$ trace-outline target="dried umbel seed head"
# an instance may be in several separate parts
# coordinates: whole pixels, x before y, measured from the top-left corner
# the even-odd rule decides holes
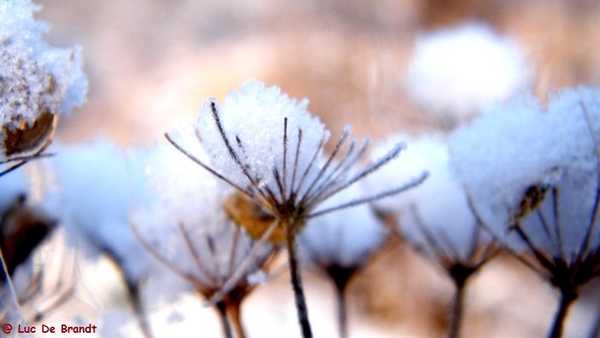
[[[78,49],[60,49],[49,46],[41,38],[47,27],[33,18],[33,12],[38,8],[26,0],[15,0],[0,3],[0,163],[22,160],[38,155],[51,141],[58,114],[70,114],[72,107],[84,103],[87,90],[87,80],[81,69],[81,62]]]
[[[35,155],[41,152],[49,143],[52,137],[63,96],[54,77],[49,70],[38,62],[34,56],[24,52],[20,49],[21,43],[5,41],[0,52],[0,58],[2,62],[0,76],[0,119],[1,123],[0,136],[1,145],[0,150],[0,159],[6,160]]]
[[[11,275],[19,265],[25,262],[34,250],[55,227],[56,221],[52,219],[42,211],[26,204],[26,195],[20,195],[8,209],[1,211],[0,218],[0,246],[7,268],[8,275]]]

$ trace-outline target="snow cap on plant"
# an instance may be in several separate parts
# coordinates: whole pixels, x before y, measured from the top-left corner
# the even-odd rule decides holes
[[[385,239],[387,231],[378,219],[370,205],[365,204],[342,210],[313,219],[309,221],[306,228],[302,233],[299,240],[302,249],[311,263],[326,269],[334,266],[358,269],[365,265],[373,253],[378,250]],[[344,195],[358,196],[362,193],[361,185],[354,185],[343,192],[331,198],[324,204],[336,205],[348,198]]]
[[[88,252],[94,254],[101,252],[107,253],[117,260],[130,282],[138,282],[150,273],[153,261],[138,242],[130,228],[130,206],[133,200],[142,198],[139,194],[141,188],[136,177],[143,175],[145,168],[136,161],[128,159],[127,153],[105,138],[97,138],[91,142],[74,146],[57,147],[58,154],[51,159],[59,187],[63,213],[62,218],[69,232],[78,240],[83,242]],[[134,157],[142,157],[142,149],[137,149]]]
[[[349,141],[350,128],[346,127],[336,143],[330,156],[323,156],[323,150],[330,134],[321,122],[306,110],[308,100],[298,102],[281,93],[279,87],[268,87],[258,81],[249,81],[238,90],[230,93],[221,107],[217,106],[216,100],[210,98],[200,111],[196,129],[196,136],[208,153],[208,159],[199,158],[168,134],[167,139],[177,148],[198,164],[235,188],[234,198],[242,207],[244,214],[229,214],[241,226],[261,227],[265,229],[257,232],[258,243],[262,244],[268,240],[286,242],[291,280],[296,297],[296,303],[300,324],[304,337],[312,337],[296,254],[296,233],[300,232],[309,218],[395,194],[417,185],[425,178],[426,174],[401,185],[391,182],[391,188],[368,197],[358,196],[347,202],[327,208],[316,210],[321,203],[366,177],[397,156],[403,148],[404,144],[398,144],[382,157],[359,171],[351,171],[367,149],[368,139],[358,147],[354,139]],[[229,288],[227,284],[221,292],[212,297],[211,303],[218,301]],[[257,223],[257,219],[267,221]]]
[[[488,26],[482,23],[469,23],[454,28],[441,30],[425,34],[417,40],[414,53],[410,62],[408,82],[408,92],[411,98],[422,107],[425,112],[434,116],[444,124],[451,127],[461,122],[472,118],[488,101],[503,100],[526,88],[531,83],[531,74],[525,54],[515,41],[499,35]]]
[[[232,277],[254,246],[254,241],[245,234],[241,228],[236,226],[229,220],[224,211],[225,198],[231,193],[231,188],[225,189],[219,185],[215,177],[184,156],[168,144],[157,144],[150,150],[149,155],[145,160],[145,172],[143,176],[147,183],[147,199],[144,203],[136,205],[133,217],[134,228],[140,240],[152,254],[168,267],[190,283],[208,298],[221,289]],[[273,246],[267,245],[260,248],[251,261],[240,271],[241,275],[236,281],[235,287],[239,287],[247,291],[255,286],[264,276],[262,269],[274,252]]]
[[[236,188],[240,192],[280,221],[294,220],[296,231],[300,230],[306,219],[344,207],[362,203],[372,198],[357,198],[347,203],[323,210],[314,211],[319,204],[375,171],[399,154],[404,147],[401,143],[394,145],[389,152],[363,170],[350,175],[350,170],[365,152],[368,144],[368,139],[359,147],[353,139],[347,144],[351,128],[345,127],[330,157],[322,154],[330,133],[320,121],[306,110],[308,103],[306,99],[299,102],[282,93],[278,87],[267,87],[262,83],[252,80],[243,85],[239,90],[231,92],[220,107],[214,99],[209,99],[200,111],[196,127],[197,136],[210,157],[210,165],[205,161],[194,159],[198,163]],[[423,180],[423,175],[415,180],[377,195],[379,197],[405,190]],[[167,135],[175,146],[193,158],[184,148]]]
[[[456,132],[452,141],[452,148],[455,153],[460,176],[470,192],[475,210],[484,224],[492,230],[499,241],[512,250],[524,263],[542,276],[560,292],[560,300],[548,337],[561,337],[570,306],[578,298],[581,287],[600,274],[600,88],[581,87],[577,89],[567,89],[550,96],[546,113],[532,101],[497,107],[468,126]]]
[[[398,175],[413,175],[426,169],[431,173],[427,180],[418,187],[400,195],[376,202],[377,208],[396,217],[399,231],[413,247],[429,258],[440,263],[447,269],[456,264],[467,266],[476,266],[490,257],[494,253],[492,237],[481,228],[469,205],[466,193],[461,183],[455,175],[446,143],[446,138],[440,135],[424,135],[414,139],[401,133],[391,137],[377,148],[374,153],[385,147],[385,143],[399,138],[407,141],[412,146],[403,153],[403,161],[387,166],[374,176],[370,183],[376,190],[378,185],[385,185],[387,181]]]
[[[3,145],[0,149],[0,161],[4,162],[18,157],[35,155],[42,151],[50,141],[58,114],[69,114],[74,106],[81,105],[85,100],[87,89],[87,80],[82,71],[80,48],[64,49],[50,46],[41,39],[47,29],[46,25],[34,19],[33,13],[38,7],[25,0],[15,0],[0,2],[0,76],[2,80],[0,84],[0,141]]]
[[[536,101],[529,97],[521,98],[508,104],[492,107],[470,125],[456,131],[452,137],[451,148],[454,155],[459,175],[472,197],[475,208],[484,222],[501,238],[511,235],[507,243],[517,250],[535,248],[551,257],[569,262],[574,262],[600,247],[600,234],[598,228],[598,205],[600,130],[600,92],[598,88],[581,87],[577,89],[566,89],[551,95],[546,112]],[[518,224],[519,233],[508,228]]]

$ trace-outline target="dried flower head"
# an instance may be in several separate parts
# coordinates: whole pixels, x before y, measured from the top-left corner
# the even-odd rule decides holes
[[[583,87],[576,89],[566,89],[550,97],[546,113],[533,101],[516,101],[504,106],[497,107],[455,134],[452,141],[460,176],[469,190],[474,208],[484,223],[504,245],[510,249],[528,265],[543,276],[561,292],[562,299],[550,337],[560,336],[564,319],[570,304],[576,299],[580,286],[600,275],[600,231],[598,222],[600,199],[600,89]],[[482,144],[502,145],[482,148]]]
[[[376,216],[371,205],[363,204],[355,207],[342,210],[309,220],[307,227],[300,235],[299,240],[300,248],[309,263],[330,280],[335,287],[335,293],[337,300],[338,322],[340,337],[348,337],[348,318],[346,302],[346,291],[354,276],[358,273],[370,262],[383,246],[387,233],[386,229]],[[323,204],[336,205],[347,198],[346,195],[354,196],[362,194],[360,185],[353,185]]]
[[[266,88],[264,84],[256,81],[249,81],[238,90],[230,93],[222,106],[218,107],[215,99],[209,99],[200,111],[196,127],[196,133],[199,141],[208,153],[209,161],[195,156],[167,134],[168,141],[197,163],[233,187],[264,212],[271,215],[273,220],[260,236],[259,243],[266,242],[277,227],[284,232],[293,287],[295,292],[300,323],[305,337],[312,337],[296,259],[295,234],[303,229],[307,219],[334,211],[398,193],[416,185],[426,177],[425,173],[412,181],[368,197],[359,196],[347,202],[327,208],[317,209],[321,203],[366,177],[397,156],[403,148],[404,144],[397,144],[389,152],[362,170],[355,172],[351,170],[367,150],[368,140],[357,146],[355,140],[348,141],[350,131],[347,126],[335,145],[331,155],[323,156],[323,149],[330,135],[321,122],[306,110],[308,100],[298,102],[283,95],[278,87]],[[222,292],[213,297],[213,301],[222,297]],[[227,292],[227,284],[223,292]]]
[[[366,150],[369,143],[366,139],[360,147],[355,140],[349,140],[350,127],[346,127],[336,144],[331,156],[323,156],[323,149],[330,135],[321,122],[306,110],[308,101],[304,100],[299,103],[289,98],[276,87],[265,88],[264,84],[250,80],[242,88],[229,94],[224,104],[218,108],[215,99],[210,99],[201,109],[196,127],[197,137],[210,158],[210,164],[196,157],[186,150],[168,135],[169,141],[199,164],[235,188],[263,210],[271,215],[279,222],[292,222],[296,232],[304,226],[306,219],[403,191],[424,180],[424,173],[410,182],[366,198],[356,198],[351,201],[319,210],[314,210],[324,201],[377,170],[398,155],[405,145],[401,143],[394,145],[391,150],[361,171],[350,173]]]
[[[32,180],[22,168],[10,172],[3,176],[0,183],[0,248],[0,322],[7,322],[17,323],[25,320],[31,323],[38,322],[56,308],[71,298],[73,287],[71,256],[67,257],[58,227],[58,219],[56,213],[49,212],[46,203],[47,196],[40,200],[31,185]],[[54,264],[60,259],[60,264]],[[51,256],[46,253],[52,252]]]
[[[409,175],[427,169],[430,173],[428,180],[418,187],[398,196],[377,203],[377,207],[385,213],[393,215],[397,221],[397,229],[410,245],[427,258],[442,267],[455,285],[456,290],[449,328],[449,337],[458,337],[461,321],[465,289],[468,281],[479,269],[498,253],[498,247],[492,236],[483,228],[471,209],[464,189],[454,174],[450,159],[445,137],[438,135],[428,135],[413,139],[403,135],[394,135],[391,139],[400,138],[408,140],[412,146],[403,154],[406,165],[389,165],[373,177],[375,186],[383,184],[393,175]]]
[[[492,236],[481,228],[469,205],[464,189],[454,174],[445,138],[439,135],[429,135],[416,138],[411,138],[406,135],[394,135],[391,140],[401,138],[409,141],[412,147],[403,154],[406,165],[391,165],[382,169],[379,175],[374,175],[371,186],[375,188],[379,185],[384,185],[389,178],[398,175],[411,175],[427,168],[430,173],[428,180],[418,187],[400,195],[376,203],[377,208],[396,217],[399,231],[410,244],[428,258],[439,263],[449,271],[456,265],[461,265],[475,269],[488,260],[495,251]]]
[[[42,40],[42,34],[47,30],[47,26],[33,18],[33,13],[38,7],[31,4],[29,0],[16,0],[14,1],[3,1],[0,5],[0,157],[0,163],[14,162],[22,164],[22,160],[39,154],[50,143],[55,126],[58,114],[69,114],[73,106],[83,104],[87,90],[87,80],[81,69],[80,48],[64,49],[51,47]]]
[[[229,220],[224,211],[224,202],[231,191],[221,189],[214,177],[166,144],[161,144],[152,148],[144,162],[148,199],[137,206],[132,219],[134,230],[142,243],[151,254],[190,283],[194,288],[208,299],[222,288],[243,263],[247,265],[242,268],[241,276],[226,297],[240,297],[239,301],[259,283],[264,280],[266,266],[275,253],[277,248],[270,246],[262,246],[248,264],[243,262],[255,245],[255,241],[250,238]]]

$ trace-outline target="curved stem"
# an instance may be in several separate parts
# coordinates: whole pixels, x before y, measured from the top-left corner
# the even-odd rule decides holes
[[[304,338],[312,338],[312,333],[308,316],[308,311],[302,285],[300,268],[297,260],[295,235],[295,224],[291,224],[288,222],[282,222],[283,227],[286,234],[286,241],[288,253],[288,260],[292,287],[294,293],[298,317],[302,332]]]
[[[219,301],[215,306],[220,318],[223,331],[223,334],[225,338],[233,338],[231,327],[227,316],[227,306],[225,302],[221,301]]]
[[[464,311],[464,303],[466,287],[465,288],[466,283],[456,283],[456,288],[454,297],[454,301],[452,310],[451,317],[450,327],[448,335],[449,338],[455,338],[459,337],[460,327]]]
[[[561,289],[561,298],[560,303],[555,316],[551,331],[548,335],[549,338],[558,338],[562,337],[565,321],[568,314],[569,309],[572,304],[577,298],[577,293],[570,290]]]
[[[237,338],[245,338],[246,336],[245,331],[242,324],[240,306],[241,304],[238,302],[227,302],[226,309],[230,323],[233,328],[233,330],[236,334]]]

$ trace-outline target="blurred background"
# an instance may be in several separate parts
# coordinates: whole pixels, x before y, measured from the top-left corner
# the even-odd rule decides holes
[[[526,61],[526,88],[542,100],[550,89],[600,83],[600,3],[592,0],[510,0],[504,1],[482,0],[308,0],[304,1],[178,0],[42,0],[38,18],[52,25],[46,39],[52,45],[64,47],[82,45],[86,72],[90,82],[87,103],[73,116],[60,119],[56,138],[64,143],[85,142],[102,133],[122,146],[151,144],[181,123],[193,123],[198,109],[210,95],[222,101],[228,91],[253,78],[278,86],[291,97],[310,99],[309,110],[322,118],[336,136],[346,122],[352,125],[355,137],[370,136],[377,140],[399,131],[412,134],[452,128],[409,95],[411,64],[417,43],[429,33],[477,22],[518,45]],[[350,287],[350,336],[443,337],[453,289],[451,283],[439,268],[418,255],[400,241],[380,254]],[[467,296],[464,337],[538,337],[546,335],[558,297],[548,285],[510,256],[502,256],[483,268],[474,280]],[[273,329],[274,336],[298,337],[291,291],[285,273],[251,295],[243,307],[250,337],[260,337],[262,330]],[[318,275],[307,271],[307,295],[317,337],[335,335],[335,313],[332,287]],[[90,294],[107,293],[101,307],[85,310],[87,320],[99,323],[105,309],[127,307],[118,300],[123,291],[117,282],[111,282],[110,272],[101,272],[107,278],[97,278],[98,271],[110,271],[109,265],[88,267],[87,289],[100,288]],[[568,334],[573,337],[585,336],[599,304],[592,291],[573,309]],[[175,328],[186,327],[198,333],[198,324],[168,319],[173,315],[156,315],[154,320],[167,324],[166,334],[177,332]],[[212,314],[198,302],[189,306],[201,316]],[[71,310],[57,310],[57,322]],[[205,325],[218,327],[217,319],[209,319]]]

